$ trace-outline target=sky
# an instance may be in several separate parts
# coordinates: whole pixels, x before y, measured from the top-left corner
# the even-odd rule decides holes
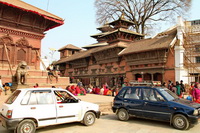
[[[21,0],[23,1],[37,7],[47,11],[64,19],[64,23],[63,25],[50,30],[46,32],[44,39],[42,39],[42,57],[47,56],[50,61],[51,60],[52,55],[52,51],[48,48],[50,48],[58,49],[68,44],[72,44],[76,46],[81,47],[95,43],[97,41],[89,36],[99,33],[99,31],[95,29],[100,26],[96,22],[96,18],[95,13],[96,9],[94,6],[94,1],[96,0]],[[187,20],[193,20],[200,19],[199,7],[200,5],[200,0],[192,0],[192,6],[188,16]],[[158,33],[170,27],[174,25],[175,24],[163,24],[160,29],[161,31],[158,31]],[[60,58],[59,54],[60,53],[56,51],[53,55],[53,60],[54,60],[58,60]]]

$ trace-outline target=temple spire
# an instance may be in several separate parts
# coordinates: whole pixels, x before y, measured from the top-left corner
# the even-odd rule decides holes
[[[119,18],[124,19],[125,19],[124,15],[125,17],[124,8],[122,11],[121,17]]]

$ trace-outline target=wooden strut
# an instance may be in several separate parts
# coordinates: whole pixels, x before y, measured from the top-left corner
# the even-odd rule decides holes
[[[6,54],[7,59],[9,64],[9,68],[12,76],[13,76],[13,73],[11,67],[10,60],[8,54],[7,48],[5,42],[3,43]]]
[[[38,51],[37,49],[36,51],[37,55],[40,60],[41,61],[43,66],[45,70],[46,72],[47,70],[47,68],[42,60]],[[56,77],[56,84],[58,82],[58,78],[59,77],[53,76]],[[52,78],[51,80],[49,76],[47,77],[50,79],[50,83],[52,83]]]
[[[37,54],[38,57],[42,63],[43,67],[46,72],[47,68],[44,63],[40,56],[39,52],[37,51],[39,50],[35,50]]]

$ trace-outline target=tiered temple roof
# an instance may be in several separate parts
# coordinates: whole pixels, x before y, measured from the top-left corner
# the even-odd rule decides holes
[[[24,2],[20,0],[0,0],[0,4],[6,5],[12,7],[17,8],[24,11],[39,15],[40,16],[44,17],[44,18],[53,22],[55,23],[51,25],[50,24],[47,28],[46,26],[45,32],[46,31],[53,28],[61,25],[64,24],[64,20],[61,18],[55,15],[41,9],[29,4]]]

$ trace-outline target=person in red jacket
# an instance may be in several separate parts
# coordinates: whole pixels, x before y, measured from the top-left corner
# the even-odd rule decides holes
[[[100,94],[100,89],[101,88],[97,87],[95,89],[95,94]]]
[[[107,93],[109,89],[106,87],[105,87],[104,91],[104,95],[107,95]]]
[[[76,91],[76,95],[78,95],[78,97],[81,93],[80,87],[77,85],[75,89]]]
[[[70,90],[72,90],[70,92],[74,95],[76,95],[76,90],[74,85],[72,85]]]

